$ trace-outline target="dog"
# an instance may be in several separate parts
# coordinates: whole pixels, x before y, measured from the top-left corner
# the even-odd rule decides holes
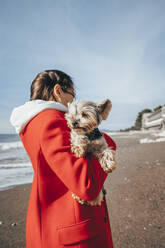
[[[76,102],[68,103],[68,110],[65,116],[68,126],[70,129],[71,150],[75,155],[76,157],[80,157],[92,154],[96,156],[103,170],[107,173],[112,172],[116,167],[115,155],[115,151],[108,146],[104,137],[100,131],[99,131],[98,127],[102,120],[106,120],[108,116],[112,106],[110,99],[105,99],[105,100],[97,104],[93,102],[81,100]],[[82,204],[93,205],[91,206],[97,205],[101,205],[103,198],[103,194],[101,191],[98,196],[95,200],[91,201],[87,201],[82,199],[74,194],[72,194],[72,197]]]

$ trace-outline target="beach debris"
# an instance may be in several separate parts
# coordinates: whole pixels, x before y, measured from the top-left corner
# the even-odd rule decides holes
[[[130,181],[130,179],[126,177],[123,179],[128,182]]]
[[[4,224],[2,223],[4,222],[0,221],[0,225]]]
[[[10,225],[13,227],[15,227],[17,224],[15,222]]]

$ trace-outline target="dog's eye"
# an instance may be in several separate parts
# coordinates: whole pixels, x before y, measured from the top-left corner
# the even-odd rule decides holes
[[[82,114],[82,117],[87,117],[88,115],[86,113],[82,112],[81,116]]]

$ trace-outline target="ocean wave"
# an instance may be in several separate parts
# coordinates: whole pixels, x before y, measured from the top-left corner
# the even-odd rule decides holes
[[[22,168],[31,167],[32,166],[30,162],[26,162],[28,163],[14,163],[2,164],[0,165],[0,169],[9,169],[18,168]]]
[[[3,151],[11,149],[22,148],[23,146],[22,142],[20,141],[16,141],[18,142],[10,142],[4,143],[0,143],[0,150]]]
[[[9,153],[9,157],[0,158],[0,165],[3,164],[8,164],[13,163],[11,164],[16,163],[17,164],[18,163],[22,163],[29,162],[29,159],[28,159],[24,157],[20,158],[22,157],[14,157],[10,156],[10,155]]]

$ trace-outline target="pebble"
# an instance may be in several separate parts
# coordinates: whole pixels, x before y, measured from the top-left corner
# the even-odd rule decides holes
[[[145,230],[148,228],[144,227],[144,231]]]
[[[126,177],[123,179],[128,182],[131,180]]]
[[[12,223],[11,226],[13,227],[17,225],[16,223]]]
[[[4,224],[2,223],[4,222],[0,221],[0,225]]]

